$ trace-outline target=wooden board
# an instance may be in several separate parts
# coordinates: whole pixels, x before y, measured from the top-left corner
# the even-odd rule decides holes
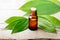
[[[12,32],[9,30],[4,30],[0,29],[0,39],[32,39],[45,38],[56,39],[60,39],[60,29],[57,30],[57,34],[55,33],[51,33],[45,32],[39,29],[36,31],[31,31],[28,29],[22,32],[14,34],[9,34]]]

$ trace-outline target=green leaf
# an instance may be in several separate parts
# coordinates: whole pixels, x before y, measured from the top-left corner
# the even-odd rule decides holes
[[[60,11],[60,6],[59,6],[55,3],[51,1],[47,0],[34,0],[30,1],[26,3],[22,6],[20,7],[22,8],[18,8],[21,10],[26,12],[26,15],[29,15],[30,13],[30,8],[33,7],[37,8],[37,11],[38,15],[50,15]]]
[[[57,33],[56,32],[55,25],[49,21],[43,18],[39,18],[38,20],[38,24],[39,28],[47,32]]]
[[[12,31],[12,33],[15,33],[23,31],[27,29],[28,27],[28,20],[26,19],[22,19],[24,20],[20,21],[17,23]]]
[[[46,15],[40,15],[39,18],[43,18],[54,24],[56,27],[60,28],[60,20],[52,16]]]
[[[24,17],[14,16],[12,17],[11,17],[5,21],[5,22],[9,24],[13,22],[14,21],[21,19],[24,19]]]
[[[28,19],[27,18],[16,16],[10,18],[5,22],[10,23],[4,28],[6,29],[13,30],[17,23],[23,21],[24,19]]]

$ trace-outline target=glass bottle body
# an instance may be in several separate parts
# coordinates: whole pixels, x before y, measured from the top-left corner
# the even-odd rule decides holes
[[[38,17],[36,16],[30,16],[29,19],[29,29],[32,30],[37,30],[38,21],[37,23],[38,20]]]

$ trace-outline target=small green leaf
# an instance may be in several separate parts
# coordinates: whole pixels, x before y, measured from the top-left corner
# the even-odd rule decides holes
[[[27,19],[23,19],[20,23],[20,21],[17,23],[12,31],[12,33],[15,33],[23,31],[27,29],[28,27],[28,20]]]
[[[46,15],[40,15],[39,18],[43,18],[54,24],[56,27],[60,28],[60,20],[59,20],[56,18],[52,16]]]
[[[56,32],[55,25],[49,21],[43,18],[39,18],[38,20],[38,24],[39,28],[47,32],[57,33]]]
[[[21,19],[25,18],[24,17],[14,16],[12,17],[11,17],[5,21],[5,22],[9,24],[13,22],[14,21]]]
[[[32,0],[30,1],[25,4],[20,8],[19,9],[26,12],[26,15],[29,15],[30,13],[30,8],[33,7],[37,8],[37,11],[38,15],[50,15],[60,11],[60,6],[59,6],[55,3],[51,1],[47,0]]]

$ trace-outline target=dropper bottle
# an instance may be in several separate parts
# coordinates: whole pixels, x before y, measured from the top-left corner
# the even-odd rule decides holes
[[[31,10],[29,18],[29,29],[32,30],[37,30],[38,26],[38,19],[37,12],[36,8],[31,8]]]

